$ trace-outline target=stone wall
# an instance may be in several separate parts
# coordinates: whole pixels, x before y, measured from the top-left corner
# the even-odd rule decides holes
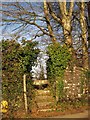
[[[86,83],[87,79],[86,79],[84,74],[82,74],[81,70],[82,72],[82,68],[78,67],[75,66],[73,69],[73,71],[71,71],[67,66],[66,72],[65,70],[64,83],[64,90],[67,98],[72,98],[70,99],[79,98],[84,94],[87,94],[88,92],[88,87]]]

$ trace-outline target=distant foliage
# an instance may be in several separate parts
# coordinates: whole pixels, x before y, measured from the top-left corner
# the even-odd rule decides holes
[[[39,52],[39,49],[35,49],[35,47],[37,44],[37,42],[27,41],[23,40],[21,45],[17,41],[13,40],[2,40],[2,80],[2,95],[3,99],[8,101],[10,107],[10,111],[18,109],[23,101],[23,74],[26,73],[27,75],[27,84],[28,82],[27,89],[28,89],[27,93],[30,98],[33,96],[31,96],[32,92],[32,85],[31,76],[30,72],[32,68],[32,66],[36,60]]]

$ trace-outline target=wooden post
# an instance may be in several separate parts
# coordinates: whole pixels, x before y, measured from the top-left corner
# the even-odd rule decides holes
[[[24,95],[25,106],[26,114],[28,109],[27,103],[27,99],[26,88],[26,75],[24,73],[23,78],[23,83]]]

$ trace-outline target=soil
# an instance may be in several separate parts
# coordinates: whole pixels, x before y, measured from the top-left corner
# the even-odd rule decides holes
[[[64,115],[74,114],[78,113],[82,113],[90,108],[87,107],[89,106],[81,106],[78,108],[71,107],[64,110],[63,111],[59,110],[48,111],[44,111],[40,112],[42,111],[37,111],[29,112],[28,115],[26,115],[24,110],[19,110],[14,113],[14,118],[43,118],[54,117],[54,119],[56,115],[56,117],[60,116],[60,117]]]

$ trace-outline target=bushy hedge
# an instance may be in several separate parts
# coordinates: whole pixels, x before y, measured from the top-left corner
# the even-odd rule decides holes
[[[30,72],[32,68],[32,66],[37,58],[39,51],[39,49],[35,49],[35,47],[37,44],[36,42],[28,41],[23,40],[21,45],[17,41],[13,40],[2,40],[2,94],[3,100],[4,100],[8,101],[9,105],[9,111],[12,112],[13,112],[19,108],[19,107],[23,106],[23,75],[26,74],[27,76],[27,94],[28,98],[30,98],[28,102],[30,103],[30,99],[32,98],[32,85],[31,74]]]
[[[58,96],[60,98],[62,97],[63,93],[64,84],[63,83],[63,79],[64,73],[69,61],[71,60],[71,55],[67,46],[66,45],[62,45],[61,47],[60,43],[58,43],[54,45],[54,44],[49,45],[47,49],[47,53],[49,57],[48,61],[47,62],[47,74],[48,78],[50,81],[52,90],[55,97]]]

